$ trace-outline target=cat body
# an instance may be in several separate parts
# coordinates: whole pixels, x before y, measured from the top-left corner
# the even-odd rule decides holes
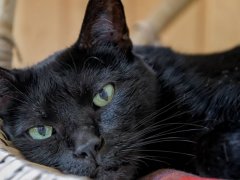
[[[240,83],[239,85],[240,48],[238,47],[222,53],[216,53],[208,55],[187,55],[174,52],[167,48],[149,47],[136,48],[136,53],[141,55],[144,60],[150,63],[153,68],[157,73],[162,87],[168,93],[163,93],[162,101],[169,103],[169,96],[164,95],[170,93],[174,100],[180,100],[184,99],[181,104],[185,109],[189,110],[188,114],[191,114],[190,121],[181,117],[176,118],[172,121],[191,122],[199,125],[206,126],[200,131],[196,131],[195,137],[196,145],[192,150],[196,156],[195,162],[191,165],[196,166],[196,170],[200,175],[223,178],[240,178],[239,169],[240,156],[238,152],[240,147],[237,143],[239,140],[240,127],[238,110],[239,106],[239,95]],[[189,152],[188,146],[184,151]],[[175,112],[179,108],[173,108]],[[189,135],[185,136],[191,139]]]
[[[238,72],[240,52],[239,48],[220,54],[205,56],[195,56],[179,54],[166,48],[148,47],[133,47],[129,36],[122,5],[119,0],[90,0],[87,9],[79,38],[72,46],[49,57],[44,61],[30,68],[15,70],[0,69],[0,115],[4,122],[4,130],[13,143],[22,153],[26,158],[34,162],[54,167],[65,173],[91,177],[98,179],[133,179],[157,169],[165,167],[176,168],[188,171],[199,172],[203,175],[234,178],[239,176],[239,161],[237,140],[239,139],[238,122]]]

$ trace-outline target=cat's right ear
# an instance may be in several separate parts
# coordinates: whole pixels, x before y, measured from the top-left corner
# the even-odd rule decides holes
[[[82,26],[81,32],[78,40],[77,45],[81,48],[89,48],[99,46],[106,44],[110,44],[114,45],[119,48],[125,52],[131,51],[132,47],[132,43],[130,39],[127,24],[125,19],[125,15],[123,7],[121,0],[89,0],[89,1]]]
[[[11,103],[14,97],[14,90],[13,90],[15,86],[16,78],[13,72],[11,71],[0,67],[0,115],[4,114]]]

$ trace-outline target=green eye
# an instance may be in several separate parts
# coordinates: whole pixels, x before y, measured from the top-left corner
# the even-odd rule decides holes
[[[54,129],[50,126],[37,126],[39,127],[34,127],[28,130],[29,135],[35,140],[41,140],[46,139],[52,136],[53,130]]]
[[[105,106],[111,102],[114,94],[114,89],[113,85],[109,84],[105,86],[104,86],[100,92],[93,98],[93,102],[96,106],[101,107]]]

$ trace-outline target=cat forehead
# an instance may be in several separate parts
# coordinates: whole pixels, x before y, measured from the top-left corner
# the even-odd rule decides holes
[[[108,81],[115,81],[116,76],[114,72],[109,68],[108,67],[94,66],[96,67],[78,69],[73,65],[66,65],[66,67],[61,67],[61,69],[57,71],[53,69],[47,68],[42,71],[38,71],[38,72],[33,71],[30,79],[26,79],[27,83],[25,85],[29,91],[30,92],[36,92],[40,94],[45,94],[51,92],[60,92],[64,90],[72,91],[71,90],[82,92],[87,88],[89,88],[94,89]]]
[[[70,60],[74,60],[79,66],[84,65],[89,62],[96,64],[103,65],[110,65],[118,63],[125,63],[130,57],[120,51],[120,49],[116,47],[114,47],[110,45],[105,45],[101,46],[98,46],[87,49],[76,47],[74,46],[68,49],[63,53],[64,55],[64,57],[63,57],[65,60],[70,58]]]
[[[99,90],[105,85],[111,83],[115,84],[121,81],[129,80],[139,75],[138,71],[133,62],[135,61],[128,62],[128,59],[121,53],[117,50],[107,46],[100,48],[95,48],[91,50],[84,50],[77,48],[70,48],[56,53],[40,63],[25,71],[25,73],[18,73],[22,80],[20,83],[21,89],[25,92],[36,102],[42,102],[51,96],[67,96],[66,92],[74,93],[74,95],[79,96],[83,95],[86,91],[94,93]]]
[[[82,57],[75,56],[73,54],[72,59],[64,57],[56,57],[56,61],[50,63],[42,67],[35,67],[24,80],[23,84],[26,84],[27,87],[31,89],[44,90],[52,89],[57,87],[66,88],[72,88],[74,87],[80,89],[86,86],[95,88],[109,82],[116,81],[120,78],[124,79],[124,76],[126,79],[129,75],[135,73],[131,70],[131,66],[123,63],[106,63],[105,59],[109,57],[97,56],[94,55]],[[82,58],[80,63],[74,60],[75,59],[80,59],[78,58]]]

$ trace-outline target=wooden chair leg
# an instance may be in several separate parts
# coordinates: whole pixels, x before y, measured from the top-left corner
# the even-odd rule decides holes
[[[14,17],[14,13],[16,4],[16,0],[0,0],[0,66],[6,68],[10,69],[12,64],[12,50],[14,46],[13,36],[12,33]]]
[[[134,33],[133,34],[132,39],[134,43],[134,44],[141,45],[158,44],[159,42],[158,36],[160,31],[175,17],[179,14],[178,13],[194,0],[161,0],[161,2],[155,12],[149,16],[149,17],[142,21],[136,24]]]

